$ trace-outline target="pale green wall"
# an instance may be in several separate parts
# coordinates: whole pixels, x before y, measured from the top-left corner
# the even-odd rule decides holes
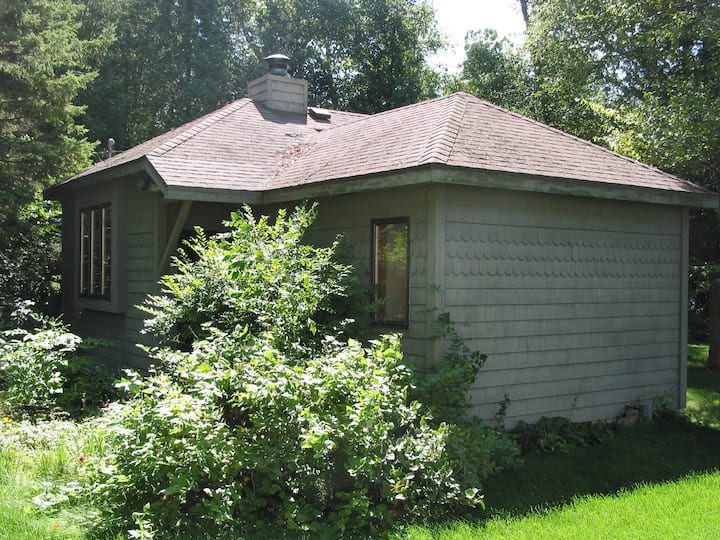
[[[477,382],[473,399],[481,416],[492,417],[506,393],[509,397],[508,424],[518,419],[535,420],[542,416],[568,416],[577,421],[612,417],[621,413],[626,404],[664,398],[677,406],[684,391],[680,377],[683,345],[681,338],[685,307],[680,285],[684,279],[682,250],[686,249],[683,230],[684,212],[681,208],[542,195],[451,187],[447,189],[445,236],[445,305],[472,347],[489,356]]]
[[[472,395],[478,414],[492,419],[505,393],[510,397],[507,424],[512,425],[517,419],[534,420],[543,415],[564,415],[578,421],[616,416],[627,403],[665,397],[673,405],[683,404],[687,255],[687,211],[681,208],[469,187],[425,184],[418,186],[318,198],[319,214],[310,236],[318,244],[330,244],[339,232],[352,248],[355,264],[364,282],[369,283],[371,220],[407,216],[410,222],[410,325],[404,331],[404,353],[422,365],[442,355],[442,344],[428,339],[436,312],[448,311],[471,347],[489,355]],[[117,242],[114,255],[122,254],[120,271],[125,289],[119,313],[92,308],[73,298],[74,290],[65,278],[67,317],[79,332],[113,339],[121,361],[141,364],[146,360],[135,343],[152,341],[140,335],[143,314],[133,307],[158,288],[160,262],[181,203],[163,201],[157,193],[141,190],[137,181],[124,181],[121,191],[94,189],[78,193],[76,200],[65,201],[67,230],[76,230],[73,216],[79,206],[110,196],[118,197]],[[214,231],[236,206],[195,202],[191,207],[185,230],[198,223]],[[76,264],[75,232],[64,243],[66,272]]]

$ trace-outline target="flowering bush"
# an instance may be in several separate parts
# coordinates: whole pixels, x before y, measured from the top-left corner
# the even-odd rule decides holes
[[[67,367],[69,356],[75,353],[81,341],[78,336],[70,332],[68,328],[55,319],[36,316],[36,320],[40,325],[40,329],[30,330],[18,328],[0,332],[0,374],[5,392],[5,400],[8,406],[14,409],[23,408],[44,408],[51,407],[55,404],[57,396],[62,393],[64,380],[62,374],[63,369]]]

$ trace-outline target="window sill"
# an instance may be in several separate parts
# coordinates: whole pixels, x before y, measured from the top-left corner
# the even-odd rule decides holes
[[[100,311],[112,313],[120,313],[124,312],[124,307],[116,300],[96,298],[78,297],[76,300],[76,305],[79,309],[84,310]]]

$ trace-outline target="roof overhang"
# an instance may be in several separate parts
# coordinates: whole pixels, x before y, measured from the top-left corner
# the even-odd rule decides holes
[[[720,209],[720,195],[700,189],[696,192],[670,190],[567,178],[551,177],[432,164],[419,166],[382,173],[332,180],[326,180],[288,187],[278,188],[268,186],[263,190],[240,190],[168,185],[148,160],[143,157],[136,160],[83,177],[75,178],[47,189],[44,194],[51,199],[59,199],[66,190],[76,190],[107,181],[143,174],[147,175],[166,200],[231,203],[236,204],[272,204],[339,195],[427,184],[461,185],[495,189],[542,193],[568,196],[698,208]]]
[[[387,173],[306,184],[287,188],[265,191],[260,203],[279,203],[366,191],[371,191],[432,183],[436,184],[461,185],[503,190],[509,190],[632,202],[678,206],[694,208],[720,208],[720,196],[709,191],[685,192],[604,182],[541,176],[431,164]]]
[[[59,200],[68,193],[100,184],[111,181],[129,178],[134,178],[140,175],[147,174],[152,177],[148,169],[149,163],[146,158],[142,157],[135,160],[83,176],[77,176],[65,181],[45,189],[44,194],[45,198],[52,200]]]
[[[442,166],[434,166],[433,181],[446,184],[469,185],[488,188],[543,193],[569,196],[688,207],[699,208],[720,208],[720,195],[701,189],[696,192],[669,190],[608,182],[602,182],[568,178],[548,177],[500,171],[475,170]]]

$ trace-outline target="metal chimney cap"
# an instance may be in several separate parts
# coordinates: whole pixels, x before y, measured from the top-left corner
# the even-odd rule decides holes
[[[267,64],[268,73],[281,76],[289,76],[289,70],[290,66],[289,61],[289,57],[281,53],[274,53],[264,58]]]

